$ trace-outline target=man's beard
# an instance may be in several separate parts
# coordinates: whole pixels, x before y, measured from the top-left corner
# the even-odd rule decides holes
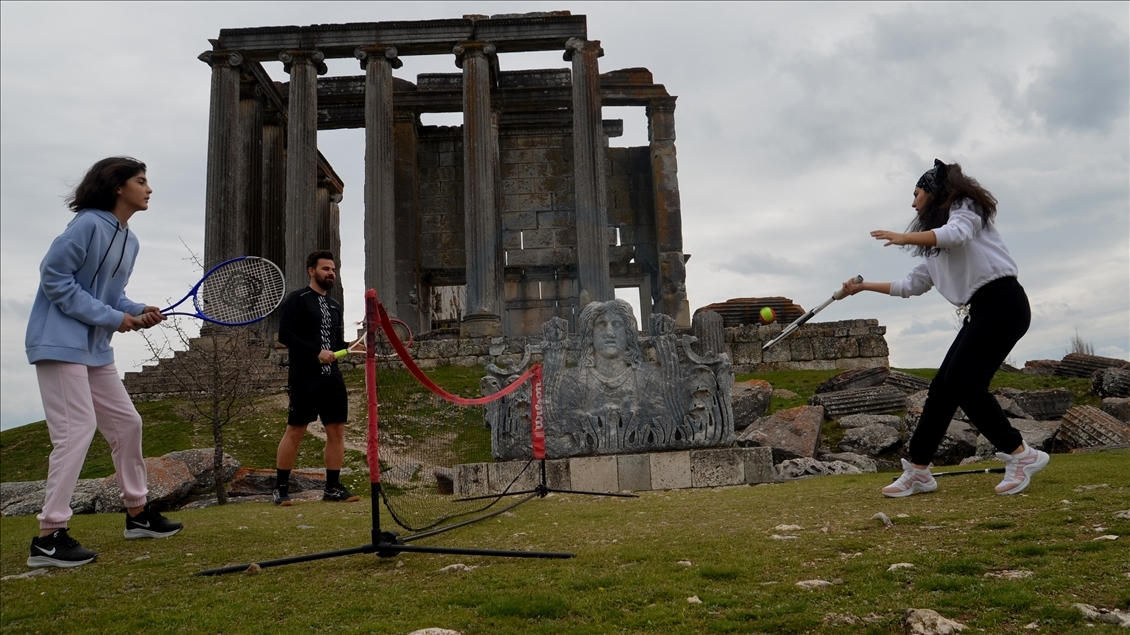
[[[315,282],[325,291],[333,290],[335,283],[332,278],[315,276]]]

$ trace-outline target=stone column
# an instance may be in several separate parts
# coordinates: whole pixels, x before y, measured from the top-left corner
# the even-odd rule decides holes
[[[283,115],[274,109],[267,109],[262,116],[263,126],[261,132],[261,202],[259,223],[261,227],[259,254],[283,268],[286,262],[286,185],[285,181],[286,173],[285,129]],[[277,337],[279,314],[275,311],[262,321],[262,329],[268,342],[275,342]]]
[[[691,316],[685,288],[686,274],[681,232],[681,212],[677,173],[674,115],[676,96],[652,98],[646,110],[651,154],[651,161],[659,267],[659,296],[654,309],[675,319],[676,328],[686,328],[691,326]]]
[[[241,255],[263,256],[262,182],[263,108],[261,89],[253,83],[247,82],[241,87],[241,98],[239,103],[242,150],[235,179],[239,182],[242,192],[239,212],[242,237]]]
[[[495,53],[494,45],[487,42],[464,42],[453,49],[457,63],[463,70],[464,205],[466,244],[466,309],[461,326],[461,335],[467,337],[492,336],[502,335],[502,279],[503,269],[500,220],[497,203],[498,187],[495,168],[496,159],[490,155],[497,150],[497,143],[491,138],[494,131],[491,107],[490,56]]]
[[[365,174],[364,207],[365,266],[364,277],[366,288],[374,288],[389,314],[396,318],[398,296],[396,287],[395,226],[395,162],[393,140],[393,83],[392,70],[401,66],[395,46],[377,46],[357,47],[355,54],[365,72]]]
[[[239,228],[240,192],[236,171],[241,159],[240,126],[240,66],[244,60],[238,52],[210,51],[200,55],[199,59],[212,67],[205,210],[205,230],[204,263],[206,269],[226,259],[237,255],[242,245],[237,242],[240,236]]]
[[[261,152],[262,162],[261,203],[261,255],[282,267],[286,264],[286,150],[285,145],[286,131],[282,114],[274,110],[263,113],[263,122]]]
[[[320,179],[317,188],[317,244],[319,249],[328,249],[335,254],[337,268],[337,280],[329,295],[344,306],[341,265],[340,211],[339,204],[342,199],[342,194],[334,189],[328,179]],[[349,339],[349,332],[345,335]]]
[[[431,329],[425,304],[427,295],[420,279],[420,224],[418,190],[418,115],[411,111],[396,111],[394,118],[394,129],[396,236],[395,240],[397,301],[398,317],[409,325],[415,333],[421,334]]]
[[[286,263],[284,270],[288,289],[297,289],[309,285],[305,262],[306,255],[320,247],[317,243],[317,76],[327,71],[320,51],[291,50],[280,53],[279,57],[291,79],[289,87],[286,176]]]
[[[590,301],[608,301],[616,298],[610,278],[608,259],[609,240],[605,169],[605,141],[602,122],[598,60],[603,54],[599,41],[587,41],[572,37],[566,44],[565,61],[572,61],[572,82],[574,181],[576,208],[578,273],[582,306]]]

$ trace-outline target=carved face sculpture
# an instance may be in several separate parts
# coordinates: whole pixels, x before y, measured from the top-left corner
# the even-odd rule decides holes
[[[608,359],[622,358],[627,349],[627,335],[623,318],[605,311],[605,313],[596,318],[593,329],[593,345],[595,354]]]
[[[585,306],[581,316],[581,334],[583,354],[582,365],[592,366],[597,356],[604,359],[620,359],[630,366],[638,366],[642,357],[636,330],[636,324],[631,305],[622,300],[617,299],[606,302],[593,302]]]

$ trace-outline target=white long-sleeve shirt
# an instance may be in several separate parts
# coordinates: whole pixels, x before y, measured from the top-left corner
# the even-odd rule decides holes
[[[983,224],[980,216],[972,208],[969,199],[963,199],[951,208],[949,219],[945,225],[933,230],[936,236],[938,252],[927,257],[902,280],[891,283],[890,295],[904,298],[925,293],[935,286],[948,301],[957,306],[966,304],[976,291],[993,280],[1018,274],[1018,268],[992,221]]]

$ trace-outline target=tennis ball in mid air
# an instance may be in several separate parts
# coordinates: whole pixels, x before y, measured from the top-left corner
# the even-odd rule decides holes
[[[767,324],[773,323],[776,319],[776,314],[774,310],[769,307],[763,307],[760,312],[760,316],[762,323]]]

